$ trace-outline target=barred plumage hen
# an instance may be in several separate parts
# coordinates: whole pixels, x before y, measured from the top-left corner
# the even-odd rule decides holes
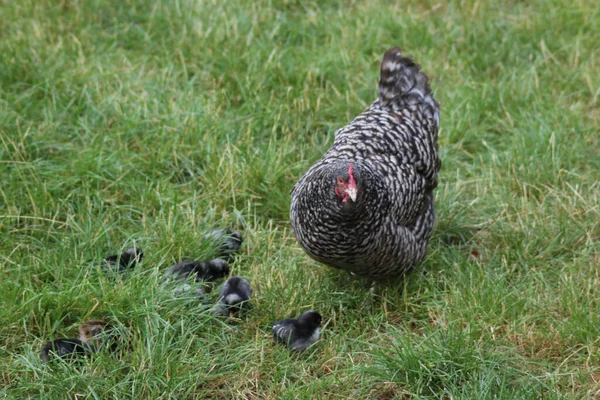
[[[290,216],[293,229],[299,243],[309,256],[324,264],[374,279],[402,275],[422,259],[432,232],[435,218],[433,194],[441,164],[438,154],[439,103],[433,98],[427,77],[413,60],[403,56],[399,48],[395,47],[386,52],[381,65],[378,98],[349,124],[336,132],[333,145],[316,164],[312,166],[293,188]]]

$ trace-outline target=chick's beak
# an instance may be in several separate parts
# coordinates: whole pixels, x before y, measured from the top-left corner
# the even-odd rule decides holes
[[[345,191],[349,196],[352,201],[354,202],[356,201],[357,193],[357,188],[355,187],[350,187],[345,190]]]

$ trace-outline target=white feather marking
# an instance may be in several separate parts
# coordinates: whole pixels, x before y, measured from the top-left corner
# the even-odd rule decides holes
[[[401,65],[400,63],[390,60],[387,60],[383,65],[382,69],[388,71],[393,72],[399,69],[400,69]]]
[[[242,299],[238,294],[234,293],[226,296],[223,301],[225,304],[229,304],[230,305],[238,303],[242,301]]]

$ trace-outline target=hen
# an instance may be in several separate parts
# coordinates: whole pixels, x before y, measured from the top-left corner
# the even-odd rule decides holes
[[[317,163],[312,166],[293,188],[290,216],[293,229],[299,243],[309,256],[327,265],[372,278],[383,278],[403,274],[422,259],[432,232],[435,218],[433,194],[441,164],[438,154],[439,103],[433,98],[427,77],[413,60],[402,56],[400,49],[396,47],[386,51],[381,65],[378,98],[348,125],[336,131],[333,145]]]

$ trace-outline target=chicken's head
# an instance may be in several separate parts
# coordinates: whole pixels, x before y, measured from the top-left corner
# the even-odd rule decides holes
[[[355,203],[358,192],[358,190],[354,173],[354,168],[352,164],[349,164],[347,175],[341,176],[337,176],[336,180],[335,191],[336,195],[341,198],[343,203],[346,203],[349,197]]]

